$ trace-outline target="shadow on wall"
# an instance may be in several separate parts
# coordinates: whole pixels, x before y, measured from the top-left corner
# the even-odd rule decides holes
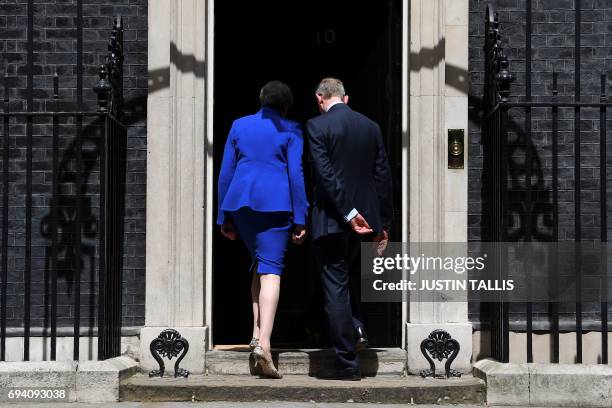
[[[65,280],[68,295],[72,295],[75,276],[87,276],[88,290],[87,294],[89,327],[94,327],[95,297],[96,256],[101,256],[97,252],[100,227],[100,220],[96,198],[99,191],[91,190],[96,181],[94,177],[101,152],[101,135],[91,136],[102,129],[103,122],[98,120],[83,127],[81,140],[82,150],[82,171],[81,175],[82,187],[80,192],[75,191],[75,181],[77,177],[77,152],[79,141],[73,139],[61,155],[57,170],[58,192],[51,197],[50,209],[57,205],[58,218],[54,222],[52,210],[42,218],[39,229],[41,236],[50,243],[45,247],[44,312],[44,326],[48,327],[51,298],[50,275],[54,256],[52,238],[55,232],[57,238],[56,263],[57,277]],[[205,62],[196,60],[192,54],[181,54],[173,42],[170,51],[170,64],[183,73],[193,72],[198,79],[206,76]],[[146,119],[147,96],[140,96],[124,100],[123,108],[126,113],[120,121],[127,127]],[[148,95],[170,87],[170,67],[149,71],[149,80]],[[74,234],[80,229],[83,240],[77,249],[73,242]],[[81,226],[77,225],[77,208],[80,201]]]
[[[510,241],[516,241],[524,239],[529,229],[535,241],[548,241],[552,239],[552,215],[551,190],[546,188],[542,161],[533,142],[527,143],[526,131],[515,120],[509,117],[508,130],[509,135],[508,152],[508,173],[510,177],[510,184],[508,190],[508,200],[510,205],[507,223],[508,227],[507,236]],[[491,168],[491,162],[493,158],[491,139],[482,133],[481,142],[483,146],[483,167],[481,196],[482,204],[482,219],[490,219],[491,194],[492,188],[488,182],[492,179]],[[443,37],[433,49],[423,48],[417,53],[410,53],[410,71],[417,72],[424,68],[432,69],[439,65],[444,58],[445,48],[445,40]],[[468,70],[446,63],[445,68],[445,75],[446,85],[451,87],[468,95]],[[474,95],[469,95],[469,121],[478,124],[483,130],[484,107],[482,98]],[[537,194],[537,200],[532,200],[532,208],[526,208],[526,188],[525,183],[527,171],[527,163],[519,158],[527,157],[528,151],[532,158],[531,191]],[[490,223],[483,222],[481,226],[481,241],[491,241]]]
[[[530,231],[531,238],[536,241],[552,241],[553,214],[552,193],[551,188],[546,186],[542,159],[535,144],[530,140],[528,144],[525,129],[509,115],[508,122],[507,166],[508,176],[508,213],[504,219],[505,231],[508,241],[519,241],[525,239]],[[493,149],[494,145],[490,135],[485,134],[484,125],[485,108],[483,98],[473,95],[469,95],[469,120],[481,127],[481,144],[483,148],[483,162],[481,192],[481,241],[489,241],[493,240],[491,228],[492,221],[492,194],[495,188],[492,184],[495,155]],[[526,183],[528,168],[527,160],[522,160],[530,154],[532,159],[531,168],[531,193],[533,197],[531,208],[527,208],[527,187]]]
[[[44,248],[44,254],[43,327],[50,327],[52,295],[51,275],[54,262],[58,280],[63,278],[68,297],[74,297],[74,282],[77,277],[81,283],[81,303],[87,312],[83,317],[88,320],[89,331],[95,326],[97,283],[96,258],[102,256],[99,252],[100,214],[99,198],[100,188],[99,168],[104,132],[104,120],[97,119],[83,126],[80,142],[75,136],[60,155],[56,171],[57,189],[52,195],[48,207],[50,211],[41,218],[39,229],[41,237],[48,243]],[[124,105],[125,114],[121,121],[127,127],[142,121],[146,116],[146,95],[125,100]],[[78,151],[79,143],[81,147],[81,191],[76,191]],[[126,140],[121,147],[123,167],[126,165]],[[121,196],[124,201],[127,180],[123,179],[121,188],[124,192]],[[61,135],[68,127],[60,125],[60,139],[66,139]],[[79,231],[81,235],[80,246],[75,238]],[[54,233],[57,241],[55,251],[53,244]],[[66,303],[58,301],[55,306],[62,306]],[[57,210],[57,219],[53,216]],[[80,224],[76,221],[80,218]]]
[[[446,48],[445,38],[442,38],[434,48],[423,48],[417,53],[410,53],[409,59],[410,69],[411,72],[417,72],[424,68],[432,69],[438,66],[445,57],[445,46]],[[447,63],[445,65],[445,81],[446,85],[455,89],[467,95],[469,86],[468,79],[468,72],[466,69]],[[443,94],[444,88],[439,91]]]
[[[170,43],[170,64],[175,67],[176,70],[184,74],[187,73],[193,73],[196,78],[206,78],[206,62],[197,60],[193,54],[182,54],[178,49],[175,43]],[[149,95],[166,88],[170,87],[170,66],[148,71],[149,82],[148,91]]]
[[[99,215],[94,213],[94,199],[99,191],[88,191],[93,184],[92,173],[100,156],[102,137],[81,136],[81,157],[82,169],[81,178],[81,191],[76,191],[78,139],[74,138],[62,155],[58,168],[52,170],[57,181],[57,191],[52,194],[49,213],[42,218],[40,225],[40,235],[50,243],[45,249],[44,309],[43,326],[50,327],[51,306],[53,295],[50,285],[53,280],[51,273],[54,268],[57,277],[65,280],[68,297],[72,294],[75,279],[82,280],[85,273],[89,296],[87,300],[90,313],[87,317],[89,321],[89,327],[93,327],[95,322],[94,318],[96,285],[96,272],[95,263],[97,243],[100,228]],[[103,122],[97,119],[95,123],[83,128],[83,135],[88,135],[91,131],[98,130]],[[80,244],[74,240],[77,233],[81,233]],[[83,292],[82,288],[76,296],[80,296]],[[53,245],[54,234],[57,242]]]
[[[95,173],[99,171],[102,137],[103,121],[97,120],[83,127],[81,141],[81,191],[76,191],[78,140],[74,139],[62,153],[57,170],[57,193],[52,195],[49,208],[57,207],[57,221],[51,209],[41,220],[39,230],[42,238],[49,242],[44,250],[44,327],[49,327],[52,297],[50,284],[51,270],[54,261],[58,279],[64,279],[68,296],[73,294],[75,277],[83,278],[88,285],[86,292],[80,292],[87,296],[89,328],[95,327],[96,257],[100,256],[98,247],[100,227],[100,217],[97,197],[100,192],[92,188],[98,181]],[[170,67],[149,71],[148,95],[125,99],[123,106],[124,114],[121,121],[127,128],[146,119],[147,96],[170,86]],[[205,62],[196,60],[194,55],[182,55],[173,42],[171,48],[171,64],[183,73],[192,72],[199,78],[205,77]],[[82,239],[79,247],[73,240],[79,229]],[[52,240],[55,233],[57,239],[57,247],[55,254]],[[79,226],[77,222],[79,216],[81,221]]]

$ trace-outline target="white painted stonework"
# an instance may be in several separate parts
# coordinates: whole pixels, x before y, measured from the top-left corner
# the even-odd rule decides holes
[[[35,362],[49,360],[51,353],[51,337],[34,336],[30,338],[29,357],[29,361]],[[98,352],[98,340],[97,336],[81,336],[79,339],[79,361],[97,360]],[[24,338],[20,337],[9,336],[6,340],[6,350],[5,361],[10,362],[18,362],[23,360]],[[56,341],[56,361],[73,361],[73,356],[74,338],[71,336],[57,336]],[[121,336],[120,353],[137,359],[139,352],[139,339],[137,335],[131,336]]]
[[[204,361],[206,331],[204,294],[205,290],[204,272],[205,224],[205,166],[207,150],[205,146],[205,83],[207,13],[207,2],[199,0],[157,0],[148,2],[148,66],[150,77],[147,121],[147,214],[145,327],[141,334],[141,350],[147,350],[152,334],[170,326],[181,333],[190,332],[190,361]],[[194,372],[203,372],[204,363],[196,365]]]
[[[213,214],[212,125],[214,0],[150,0],[149,5],[149,69],[151,81],[148,100],[146,316],[140,348],[144,359],[152,335],[161,328],[172,327],[182,332],[188,327],[198,349],[210,334],[212,310],[212,246]],[[403,61],[407,67],[402,95],[406,112],[403,116],[403,161],[408,170],[402,184],[405,200],[401,206],[406,222],[402,237],[413,242],[464,242],[467,237],[467,170],[447,170],[447,128],[464,128],[467,137],[467,102],[468,0],[412,0],[404,4],[404,42]],[[404,338],[409,356],[416,356],[410,370],[421,368],[416,362],[418,343],[413,340],[431,327],[450,328],[466,350],[456,362],[457,368],[469,369],[471,354],[471,326],[467,320],[467,303],[416,302],[412,298],[403,311],[403,318],[407,323]],[[204,350],[190,349],[190,357],[200,366]]]
[[[467,101],[468,85],[468,23],[469,9],[468,0],[412,0],[410,4],[409,105],[410,130],[409,207],[409,242],[467,242],[467,160],[464,169],[452,170],[447,168],[448,147],[447,136],[448,129],[464,129],[467,148],[468,105]],[[420,351],[420,342],[434,329],[446,329],[463,347],[452,367],[468,373],[471,368],[471,348],[472,328],[467,315],[467,302],[446,303],[440,299],[424,298],[422,293],[411,297],[407,314],[408,318],[405,335],[408,359],[408,371],[415,374],[428,366]]]
[[[474,375],[484,380],[487,386],[487,403],[492,405],[505,406],[520,406],[579,407],[609,407],[612,399],[612,367],[606,365],[596,364],[591,365],[579,364],[500,363],[490,359],[484,359],[474,364]]]

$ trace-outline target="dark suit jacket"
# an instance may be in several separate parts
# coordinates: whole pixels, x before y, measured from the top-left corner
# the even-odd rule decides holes
[[[331,107],[328,112],[307,122],[308,145],[313,162],[315,182],[312,210],[312,234],[313,240],[329,234],[349,231],[349,226],[344,219],[354,207],[363,216],[376,233],[381,233],[383,228],[390,228],[393,210],[392,201],[391,173],[379,126],[373,121],[344,104],[340,103]]]

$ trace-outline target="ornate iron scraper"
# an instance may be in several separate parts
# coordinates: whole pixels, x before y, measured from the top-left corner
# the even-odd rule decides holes
[[[159,365],[159,369],[150,371],[149,374],[150,377],[156,376],[163,377],[165,366],[162,357],[167,357],[170,361],[173,357],[177,357],[181,353],[176,362],[174,368],[174,377],[188,377],[189,371],[183,368],[179,368],[179,364],[186,354],[189,348],[189,344],[187,340],[181,337],[178,331],[171,329],[166,329],[161,332],[159,336],[150,342],[150,350],[152,355]]]
[[[455,377],[460,377],[461,373],[458,371],[450,368],[452,363],[460,351],[460,346],[458,341],[451,338],[450,334],[443,330],[440,329],[432,331],[429,336],[421,342],[421,351],[429,363],[430,367],[429,369],[422,370],[420,374],[423,377],[432,377],[436,379],[434,358],[441,362],[443,359],[447,359],[445,366],[445,370],[446,378]]]

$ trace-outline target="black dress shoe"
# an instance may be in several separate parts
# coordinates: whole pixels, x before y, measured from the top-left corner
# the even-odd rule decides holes
[[[320,379],[329,380],[357,381],[361,381],[361,373],[359,369],[349,368],[344,369],[325,369],[317,372],[316,377]]]
[[[355,348],[357,351],[361,351],[367,349],[368,345],[368,339],[367,335],[363,329],[362,327],[357,327],[355,330],[355,339],[356,341]]]

